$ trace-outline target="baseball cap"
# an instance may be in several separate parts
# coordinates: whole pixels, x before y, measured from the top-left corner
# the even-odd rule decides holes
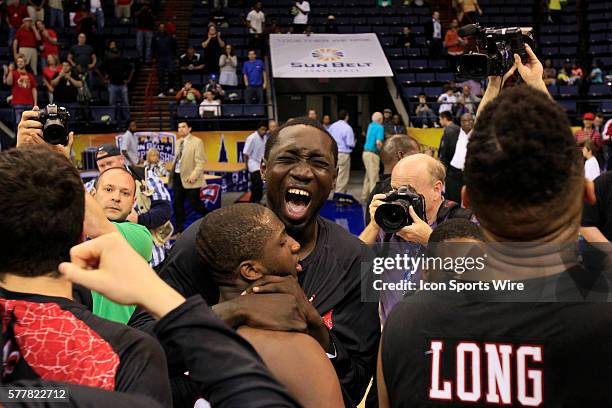
[[[32,21],[34,20],[30,17],[26,17],[21,20],[23,21]]]
[[[583,115],[583,120],[593,120],[595,119],[595,115],[593,113],[589,112]]]
[[[387,108],[386,110],[385,108],[383,112],[386,113],[393,113],[391,109]]]
[[[122,155],[119,149],[116,145],[112,144],[103,144],[98,148],[96,156],[96,161],[110,157]]]
[[[216,81],[217,80],[217,76],[216,74],[212,74],[211,76],[210,74],[210,80]]]

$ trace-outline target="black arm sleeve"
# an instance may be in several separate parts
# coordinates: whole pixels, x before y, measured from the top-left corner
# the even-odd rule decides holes
[[[145,213],[138,215],[138,224],[142,225],[150,229],[154,229],[159,227],[165,223],[171,218],[172,214],[172,207],[170,201],[164,200],[152,200],[150,209]]]
[[[188,368],[190,377],[200,384],[203,396],[215,407],[295,407],[300,406],[289,393],[272,376],[250,344],[216,317],[200,296],[194,296],[160,320],[155,327],[155,332],[167,354],[183,360]]]

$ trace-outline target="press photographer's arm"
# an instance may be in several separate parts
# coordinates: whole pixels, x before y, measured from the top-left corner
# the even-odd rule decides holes
[[[66,146],[49,144],[43,139],[43,124],[38,119],[40,112],[38,107],[34,105],[33,110],[23,112],[19,125],[18,123],[16,148],[18,148],[23,145],[30,144],[46,144],[53,150],[69,158],[74,138],[73,132],[70,132],[68,136],[68,142]]]
[[[369,206],[368,210],[370,213],[370,222],[362,232],[359,237],[364,243],[369,244],[373,244],[375,243],[380,230],[380,228],[376,222],[374,216],[376,209],[384,202],[382,201],[385,197],[385,194],[375,194]]]
[[[476,119],[477,121],[480,114],[487,104],[498,96],[506,80],[514,74],[517,69],[521,77],[526,84],[538,90],[543,92],[552,99],[543,80],[543,66],[529,45],[525,44],[525,48],[529,59],[526,64],[523,64],[519,55],[517,54],[514,55],[515,64],[503,77],[495,76],[488,77],[488,85],[477,110]]]

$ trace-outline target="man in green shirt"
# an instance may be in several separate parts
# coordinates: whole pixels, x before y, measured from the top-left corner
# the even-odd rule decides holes
[[[151,260],[153,244],[151,234],[145,226],[125,221],[133,210],[135,198],[136,186],[133,176],[123,167],[106,169],[97,179],[91,194],[99,205],[107,218],[133,248],[138,253],[147,261]],[[134,306],[126,306],[115,303],[98,293],[92,291],[93,303],[93,313],[99,316],[120,323],[127,323],[136,307]]]

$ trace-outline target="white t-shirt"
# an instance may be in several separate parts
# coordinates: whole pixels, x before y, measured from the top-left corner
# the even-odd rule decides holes
[[[257,11],[253,9],[247,15],[246,19],[250,24],[252,28],[249,28],[249,32],[253,34],[261,34],[263,31],[263,25],[265,21],[265,14],[261,11],[257,12]]]
[[[308,22],[308,15],[303,13],[302,12],[298,10],[298,14],[294,16],[293,24],[307,24]],[[309,3],[308,1],[302,1],[297,4],[302,11],[310,12],[310,8]]]
[[[200,105],[199,109],[199,113],[201,117],[203,117],[205,111],[213,112],[214,116],[220,116],[220,107],[219,109],[220,101],[218,100],[214,100],[209,102],[209,101],[205,99]]]
[[[256,131],[247,137],[243,151],[244,154],[248,155],[248,161],[247,165],[249,173],[260,171],[261,162],[264,156],[265,150],[265,144],[268,138],[267,134],[262,138]]]
[[[121,139],[121,150],[126,152],[127,157],[130,162],[135,165],[138,164],[140,158],[138,150],[138,141],[131,131],[127,130]]]
[[[101,0],[91,0],[90,3],[91,6],[90,11],[93,12],[97,11],[98,9],[102,10]]]
[[[462,128],[458,137],[458,138],[453,158],[451,160],[450,165],[455,168],[462,170],[464,169],[465,161],[467,150],[467,146],[469,139],[470,134],[466,134]]]
[[[439,108],[439,113],[446,111],[452,112],[453,106],[457,101],[457,99],[455,95],[450,96],[445,93],[444,93],[438,98],[438,102],[441,103],[441,104]]]
[[[599,164],[596,158],[594,157],[589,158],[591,159],[586,160],[585,165],[585,177],[590,180],[592,181],[596,178],[600,176],[600,169]]]

